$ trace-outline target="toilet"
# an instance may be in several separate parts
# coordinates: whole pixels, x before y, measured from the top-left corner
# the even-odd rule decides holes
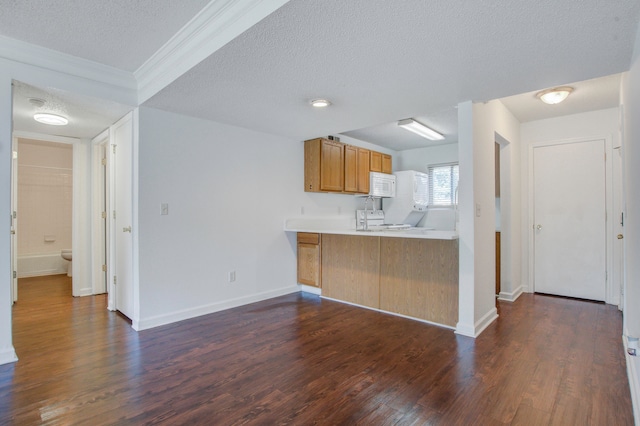
[[[66,260],[69,261],[68,265],[67,276],[71,277],[72,275],[72,250],[70,249],[64,249],[62,250],[61,251],[61,257]]]

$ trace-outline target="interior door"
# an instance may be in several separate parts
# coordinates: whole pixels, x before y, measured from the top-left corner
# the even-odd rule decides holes
[[[12,281],[11,292],[13,304],[18,300],[18,286],[17,271],[18,267],[17,263],[18,253],[17,235],[18,231],[17,208],[18,208],[17,203],[18,198],[17,194],[18,184],[18,143],[16,138],[13,138],[12,143],[12,167],[11,171],[12,175],[11,180],[11,255]]]
[[[132,214],[132,146],[133,130],[131,113],[114,125],[113,132],[114,137],[112,147],[114,166],[114,203],[112,217],[114,228],[115,244],[114,248],[115,254],[114,259],[115,273],[114,277],[115,305],[116,309],[133,320],[134,309],[133,298],[133,267]]]
[[[615,237],[613,241],[613,251],[612,255],[613,261],[613,268],[611,276],[611,281],[615,291],[620,297],[618,307],[622,310],[624,305],[623,300],[623,290],[624,252],[624,246],[623,242],[624,234],[624,208],[623,173],[622,169],[623,165],[621,148],[617,147],[613,152],[612,164],[613,178],[613,205],[614,213],[612,217]]]
[[[605,140],[593,140],[589,141],[534,147],[534,288],[536,292],[595,300],[604,301],[606,284],[606,215],[605,180]]]

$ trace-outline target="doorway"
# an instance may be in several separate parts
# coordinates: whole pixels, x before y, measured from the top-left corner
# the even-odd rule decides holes
[[[534,292],[601,301],[606,300],[606,195],[605,140],[598,139],[534,146],[533,151],[533,201],[534,227],[533,231],[534,253]]]

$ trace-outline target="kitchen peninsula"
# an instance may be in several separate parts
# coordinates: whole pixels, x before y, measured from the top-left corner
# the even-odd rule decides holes
[[[286,219],[285,231],[298,233],[298,269],[299,283],[319,287],[323,297],[453,328],[458,320],[458,236],[454,231],[438,231],[425,229],[356,231],[354,224],[345,219]],[[301,273],[307,278],[300,279]]]

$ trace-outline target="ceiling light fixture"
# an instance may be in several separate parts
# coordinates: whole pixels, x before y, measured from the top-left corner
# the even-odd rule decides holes
[[[399,120],[397,125],[420,136],[430,140],[443,140],[444,136],[428,127],[412,119]]]
[[[331,105],[331,102],[325,99],[313,99],[315,100],[311,100],[310,103],[313,107],[319,108],[323,108],[328,106]]]
[[[563,87],[558,87],[541,91],[536,94],[536,97],[545,103],[550,105],[557,104],[565,100],[574,89],[568,86],[561,86]]]
[[[68,119],[62,116],[54,114],[48,113],[34,113],[34,119],[39,122],[44,124],[60,126],[68,124]]]

